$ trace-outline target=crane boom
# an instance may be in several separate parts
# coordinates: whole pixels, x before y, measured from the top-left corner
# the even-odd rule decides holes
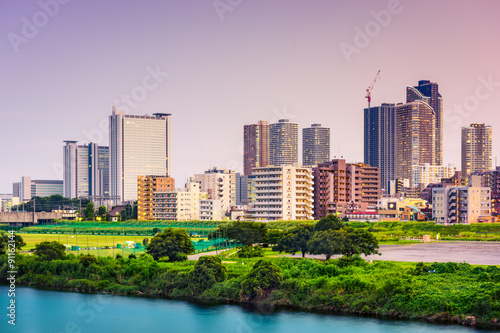
[[[380,78],[380,71],[379,69],[371,85],[366,90],[366,94],[365,98],[367,98],[368,102],[368,108],[370,108],[371,97],[371,93],[378,78]]]

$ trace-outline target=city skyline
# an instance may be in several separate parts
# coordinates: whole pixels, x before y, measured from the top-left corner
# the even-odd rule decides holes
[[[5,142],[4,153],[12,163],[1,165],[0,193],[10,193],[13,182],[25,175],[38,179],[62,179],[61,141],[66,139],[108,145],[107,120],[112,102],[131,114],[171,113],[173,121],[172,138],[172,176],[182,183],[188,177],[212,166],[243,172],[242,126],[265,118],[271,123],[283,118],[299,124],[299,129],[316,122],[332,129],[331,157],[342,156],[351,162],[363,161],[363,110],[367,105],[363,95],[377,70],[381,69],[381,78],[374,87],[372,106],[406,101],[402,87],[427,79],[439,83],[440,92],[444,97],[444,164],[460,165],[460,129],[472,123],[486,123],[494,129],[500,126],[493,114],[500,103],[500,72],[495,69],[496,60],[495,27],[500,27],[493,14],[500,5],[494,2],[469,3],[458,1],[451,5],[426,1],[417,2],[402,1],[393,9],[386,1],[350,4],[319,2],[305,4],[293,1],[263,2],[245,2],[224,13],[217,12],[211,2],[175,3],[143,3],[123,2],[98,5],[73,2],[59,5],[58,11],[26,37],[25,21],[33,23],[34,14],[45,10],[35,1],[10,4],[0,15],[0,30],[5,36],[0,43],[5,66],[4,75],[0,80],[3,90],[9,92],[4,99],[0,131]],[[407,40],[426,44],[433,54],[410,54],[398,45]],[[358,32],[377,23],[379,29],[361,46]],[[16,45],[12,41],[15,34],[28,41]],[[358,51],[346,56],[346,45],[354,46]],[[92,30],[79,29],[85,22],[93,22]],[[495,151],[497,136],[493,135],[493,165],[496,156]],[[389,18],[382,22],[378,13],[389,13]],[[432,32],[435,38],[429,42],[425,36]]]

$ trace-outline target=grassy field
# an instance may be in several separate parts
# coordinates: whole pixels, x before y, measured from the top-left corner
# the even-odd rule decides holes
[[[20,233],[24,241],[27,245],[22,250],[29,250],[34,249],[36,244],[45,241],[57,241],[65,245],[84,247],[95,247],[116,246],[118,244],[123,244],[127,241],[141,242],[145,237],[135,236],[107,236],[85,235],[70,234],[66,235],[62,234],[30,234]]]

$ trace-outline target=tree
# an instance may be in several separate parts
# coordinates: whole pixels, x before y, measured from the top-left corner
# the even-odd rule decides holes
[[[94,204],[91,202],[89,202],[86,207],[85,212],[84,210],[85,219],[89,221],[90,221],[94,220],[95,214]]]
[[[309,252],[313,254],[324,254],[327,260],[333,255],[338,254],[345,255],[349,257],[355,254],[363,254],[367,255],[372,254],[378,254],[378,243],[375,237],[369,231],[349,228],[343,228],[339,230],[328,230],[319,232],[315,232],[308,243]]]
[[[278,288],[283,280],[280,269],[272,263],[266,260],[261,259],[255,264],[250,272],[246,276],[242,282],[241,286],[240,297],[249,299],[256,297],[263,296],[266,291],[274,288]]]
[[[347,241],[347,236],[345,230],[331,230],[319,231],[315,232],[307,243],[308,249],[311,254],[324,254],[327,261],[333,255],[342,253],[342,247]]]
[[[125,221],[127,220],[127,216],[125,208],[124,210],[123,208],[120,212],[120,219],[121,221]]]
[[[285,252],[293,254],[297,252],[301,252],[303,258],[308,251],[308,243],[313,233],[313,227],[306,225],[300,225],[285,233],[285,234],[279,241],[277,245],[273,249],[274,251]]]
[[[267,236],[266,243],[274,245],[278,243],[284,235],[284,232],[281,230],[275,229],[271,229],[267,231]]]
[[[132,212],[132,214],[130,218],[134,220],[137,220],[138,216],[138,212],[137,201],[134,201]]]
[[[149,239],[146,237],[145,237],[142,242],[144,246],[147,246],[149,242]]]
[[[105,220],[107,221],[111,221],[111,216],[108,212],[105,216]]]
[[[314,231],[319,232],[317,231],[334,230],[338,230],[344,227],[344,223],[336,216],[332,214],[330,214],[325,217],[321,219],[316,223],[314,227]]]
[[[97,215],[101,217],[105,216],[107,212],[106,207],[103,205],[102,205],[98,208],[98,212]]]
[[[262,243],[266,240],[267,232],[267,227],[264,223],[254,222],[235,222],[225,225],[219,226],[216,231],[210,234],[209,237],[211,239],[221,237],[230,239],[240,243],[245,246],[250,246],[256,243]]]
[[[132,215],[133,209],[131,204],[127,204],[125,208],[126,216],[126,220],[127,220],[132,218]]]
[[[97,264],[97,258],[93,255],[88,254],[80,256],[79,261],[79,263],[86,267],[90,266],[92,264]]]
[[[195,265],[193,270],[189,274],[188,279],[189,283],[189,287],[192,293],[198,294],[208,289],[213,287],[216,283],[224,281],[227,277],[227,270],[225,266],[223,266],[220,258],[216,256],[204,256],[199,259]]]
[[[11,235],[1,230],[0,231],[0,255],[2,255],[6,254],[9,249],[9,246],[8,246],[10,238]],[[14,242],[16,251],[21,249],[23,246],[27,246],[23,239],[19,234],[14,234]]]
[[[34,254],[44,260],[54,260],[63,258],[65,254],[65,249],[66,249],[64,245],[56,241],[45,241],[40,243],[35,246]]]
[[[186,260],[188,254],[194,253],[194,247],[186,231],[182,229],[165,228],[163,232],[159,233],[152,238],[147,247],[147,253],[153,256],[154,260],[159,260],[161,258],[168,258],[169,261],[177,261]]]

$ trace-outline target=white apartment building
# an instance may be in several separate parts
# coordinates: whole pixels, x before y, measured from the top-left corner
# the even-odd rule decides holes
[[[253,173],[254,179],[252,198],[254,216],[254,220],[262,222],[285,220],[309,220],[313,219],[313,180],[312,169],[292,166],[288,166],[265,167],[255,168]]]
[[[208,193],[208,198],[215,200],[220,200],[222,207],[222,215],[225,215],[232,207],[236,205],[236,173],[232,170],[226,170],[214,168],[205,172],[204,174],[196,174],[195,179],[200,185],[201,191]]]
[[[488,187],[481,187],[481,180],[479,176],[472,176],[469,186],[447,186],[440,188],[434,188],[432,193],[433,197],[433,209],[432,213],[436,223],[445,225],[458,224],[466,224],[477,223],[480,217],[487,217],[491,216],[491,189]]]
[[[171,119],[169,114],[158,113],[143,116],[133,115],[127,115],[122,111],[117,111],[114,106],[110,119],[110,188],[111,196],[120,197],[121,201],[130,201],[137,200],[137,177],[145,175],[168,176],[170,168],[170,147],[171,143],[170,134]]]
[[[220,221],[223,219],[222,210],[222,204],[220,199],[210,199],[206,198],[200,200],[200,211],[199,215],[201,221]]]
[[[411,186],[416,187],[425,188],[428,184],[435,183],[440,183],[442,178],[449,178],[453,176],[456,172],[456,168],[453,164],[443,165],[433,165],[426,163],[422,165],[412,165],[412,182]]]
[[[155,192],[153,195],[153,210],[154,218],[158,220],[190,221],[200,220],[200,202],[201,198],[206,197],[206,193],[200,192],[199,184],[192,178],[187,182],[184,189],[174,189],[163,192]]]

